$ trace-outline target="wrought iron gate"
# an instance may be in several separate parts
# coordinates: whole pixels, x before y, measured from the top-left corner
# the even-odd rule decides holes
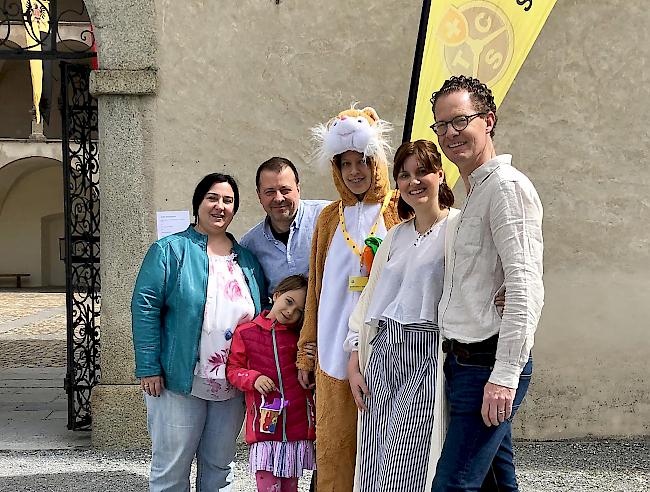
[[[88,429],[91,423],[90,398],[92,388],[99,383],[100,375],[99,357],[101,284],[100,279],[100,258],[99,171],[97,138],[98,128],[97,100],[89,93],[90,67],[61,62],[61,86],[63,137],[63,156],[66,228],[65,232],[67,308],[67,367],[65,386],[68,397],[68,429]]]
[[[69,8],[60,12],[57,0],[0,0],[0,60],[42,60],[43,86],[54,87],[52,65],[61,60],[61,97],[64,191],[67,325],[67,369],[64,383],[68,398],[68,429],[89,429],[91,424],[90,401],[91,390],[99,382],[100,288],[99,263],[99,173],[97,141],[97,102],[89,93],[90,66],[62,62],[94,59],[94,37],[83,0],[66,1]]]

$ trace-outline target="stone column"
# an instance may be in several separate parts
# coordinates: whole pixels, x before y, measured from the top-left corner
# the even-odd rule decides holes
[[[132,288],[144,253],[150,242],[152,226],[147,219],[151,214],[148,205],[152,192],[148,153],[151,146],[147,141],[151,132],[152,109],[157,82],[156,71],[149,69],[136,70],[99,70],[91,74],[91,93],[99,99],[100,142],[99,146],[101,205],[101,266],[102,288],[101,325],[101,384],[93,389],[91,402],[93,419],[92,446],[124,448],[148,446],[145,409],[142,395],[134,375],[134,360],[131,331],[130,304]]]
[[[29,140],[37,142],[45,142],[46,138],[44,134],[44,123],[42,117],[40,122],[36,122],[36,111],[34,107],[30,112],[32,117],[31,126],[31,133],[29,137]]]

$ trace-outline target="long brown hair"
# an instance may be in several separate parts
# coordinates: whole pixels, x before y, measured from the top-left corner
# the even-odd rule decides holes
[[[408,157],[415,156],[417,162],[430,172],[438,172],[442,167],[441,157],[436,146],[433,142],[421,139],[413,142],[404,142],[397,150],[394,158],[393,175],[396,182],[399,174],[401,172]],[[447,184],[444,177],[440,187],[438,197],[440,208],[450,208],[454,203],[454,196],[452,191]],[[397,206],[398,214],[401,219],[406,220],[414,216],[415,212],[400,195]]]
[[[273,292],[273,298],[277,294],[278,296],[290,291],[303,289],[307,289],[308,282],[306,277],[303,275],[297,274],[299,275],[292,275],[285,278],[278,283]],[[290,327],[297,332],[301,330],[304,317],[304,311],[303,314],[297,322]]]
[[[277,284],[273,292],[273,296],[282,294],[293,290],[306,289],[308,283],[307,278],[303,275],[292,275],[285,278]]]

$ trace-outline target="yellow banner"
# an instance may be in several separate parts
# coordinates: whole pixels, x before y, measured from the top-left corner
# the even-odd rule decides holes
[[[49,0],[22,0],[23,11],[28,21],[25,26],[26,41],[28,49],[34,51],[42,51],[41,45],[43,38],[47,36],[49,31]],[[40,103],[42,94],[43,74],[43,60],[30,60],[30,67],[32,83],[36,123],[40,123],[41,119],[40,108]]]
[[[501,104],[557,0],[433,0],[424,4],[431,4],[426,25],[426,37],[421,61],[414,112],[406,112],[413,115],[411,140],[424,139],[433,139],[435,135],[430,127],[433,121],[430,99],[433,92],[439,89],[443,82],[453,75],[464,75],[478,78],[492,90],[497,107]],[[449,186],[453,188],[459,176],[458,169],[443,156],[443,165]]]

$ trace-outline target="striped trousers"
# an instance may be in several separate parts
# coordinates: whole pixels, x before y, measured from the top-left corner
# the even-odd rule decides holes
[[[373,348],[365,375],[371,396],[366,401],[368,412],[361,412],[359,475],[360,490],[364,492],[424,492],[430,451],[436,390],[436,378],[439,335],[438,328],[432,323],[404,325],[389,319],[380,323],[378,334],[371,343]]]

